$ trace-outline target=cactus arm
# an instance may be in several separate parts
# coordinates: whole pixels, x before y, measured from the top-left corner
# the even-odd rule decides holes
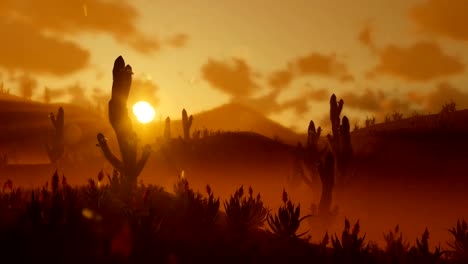
[[[192,124],[193,118],[193,117],[194,116],[190,115],[188,122],[187,126],[188,124],[188,130],[190,130]]]
[[[102,133],[99,133],[97,136],[98,141],[98,145],[101,149],[102,150],[104,155],[108,161],[112,164],[112,166],[120,172],[123,168],[123,164],[122,163],[111,151],[107,143],[107,141]]]
[[[52,149],[48,144],[44,144],[45,148],[47,152],[48,158],[49,156],[49,160],[52,160],[50,161],[54,160]]]
[[[338,117],[339,117],[343,108],[344,103],[343,99],[340,99],[337,110],[337,113]]]
[[[148,160],[151,153],[151,148],[149,144],[148,144],[143,147],[143,152],[141,157],[137,164],[136,169],[136,175],[139,175],[143,169],[147,161]]]
[[[53,112],[52,111],[49,115],[49,117],[55,129],[57,126],[57,124],[55,116]]]

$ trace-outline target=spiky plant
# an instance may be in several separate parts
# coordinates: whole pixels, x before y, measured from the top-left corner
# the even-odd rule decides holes
[[[452,228],[448,230],[453,236],[454,241],[448,242],[448,245],[453,249],[450,253],[453,258],[459,260],[467,261],[468,263],[468,227],[467,222],[463,219],[461,223],[459,219],[457,222],[457,226]]]
[[[444,253],[438,245],[433,252],[430,251],[429,246],[428,239],[429,241],[429,232],[427,227],[421,237],[420,241],[417,237],[416,242],[416,246],[414,246],[409,250],[410,258],[411,258],[413,262],[420,261],[417,263],[438,263],[441,257]]]
[[[259,193],[255,199],[253,196],[253,191],[251,187],[249,187],[249,193],[248,197],[244,197],[244,190],[242,185],[238,190],[236,190],[235,194],[231,196],[229,200],[225,201],[224,204],[227,220],[228,227],[234,231],[245,232],[256,229],[262,227],[264,223],[267,218],[269,210],[264,206]]]
[[[283,205],[278,209],[278,213],[274,215],[268,214],[267,221],[269,226],[271,230],[269,233],[286,240],[291,239],[297,239],[301,237],[307,233],[307,231],[300,234],[296,234],[301,222],[306,218],[312,216],[310,215],[300,217],[300,203],[296,206],[289,200],[286,192],[283,188]]]
[[[350,225],[349,221],[345,217],[345,227],[342,233],[341,240],[338,238],[336,234],[331,239],[334,251],[334,256],[340,261],[342,260],[361,261],[368,255],[369,251],[369,244],[365,245],[364,241],[366,236],[365,234],[361,238],[359,235],[360,230],[359,219],[355,224],[351,232],[350,229]]]
[[[394,230],[390,230],[388,233],[384,233],[383,235],[386,243],[385,252],[391,259],[393,264],[397,261],[401,262],[403,258],[407,252],[409,248],[409,244],[406,239],[403,239],[403,235],[401,231],[400,230],[399,225],[397,225]]]

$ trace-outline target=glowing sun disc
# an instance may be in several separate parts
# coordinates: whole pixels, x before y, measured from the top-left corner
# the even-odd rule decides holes
[[[144,124],[151,122],[154,119],[155,115],[155,111],[153,107],[147,102],[143,101],[139,101],[133,105],[133,112],[136,117],[138,121]]]

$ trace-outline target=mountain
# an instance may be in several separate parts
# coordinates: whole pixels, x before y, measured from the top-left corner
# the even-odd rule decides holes
[[[239,131],[254,132],[263,135],[272,139],[277,139],[285,143],[291,144],[295,144],[299,141],[304,141],[304,138],[290,129],[285,127],[266,117],[262,114],[244,105],[240,104],[231,103],[206,111],[194,114],[188,109],[188,115],[192,114],[194,118],[191,131],[208,129],[210,131]],[[182,127],[181,120],[171,120],[173,136],[178,136],[182,134]]]

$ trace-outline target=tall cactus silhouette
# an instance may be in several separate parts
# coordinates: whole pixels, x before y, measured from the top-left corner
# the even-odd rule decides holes
[[[350,131],[350,127],[348,118],[345,115],[341,120],[340,116],[344,103],[342,98],[338,103],[335,94],[333,94],[330,99],[330,119],[332,127],[332,135],[328,134],[327,137],[334,155],[335,156],[338,178],[342,181],[352,157],[353,152],[351,144]]]
[[[333,189],[335,185],[335,173],[334,168],[335,164],[335,160],[332,153],[328,152],[325,158],[325,163],[319,162],[318,168],[320,177],[322,184],[322,191],[320,200],[319,205],[319,215],[325,215],[330,214],[331,205],[332,199]]]
[[[191,114],[188,118],[187,112],[184,108],[182,111],[182,123],[183,127],[184,137],[185,140],[189,140],[190,138],[190,129],[192,124],[193,118],[193,117]]]
[[[318,148],[318,141],[320,137],[321,133],[322,130],[320,126],[316,129],[313,120],[311,120],[308,127],[308,131],[307,148],[311,154],[314,158],[318,158],[319,151]]]
[[[317,176],[319,172],[318,169],[318,165],[319,161],[323,154],[323,150],[319,150],[318,142],[322,131],[321,126],[316,129],[313,120],[311,120],[308,127],[308,134],[307,141],[305,149],[302,149],[302,146],[298,146],[300,154],[302,151],[302,158],[307,169],[309,174],[302,173],[302,175],[306,183],[307,184],[312,187],[313,185],[313,176]]]
[[[171,134],[170,119],[168,116],[165,120],[164,137],[164,138],[168,140],[169,139],[171,138]]]
[[[62,107],[60,107],[56,116],[52,111],[49,115],[49,117],[55,130],[51,145],[47,144],[45,145],[48,156],[51,163],[56,164],[62,157],[64,153],[64,111]]]
[[[97,136],[98,144],[101,148],[106,158],[120,174],[122,186],[124,191],[130,191],[137,186],[137,178],[144,167],[150,155],[151,150],[150,145],[143,146],[142,156],[137,161],[137,136],[132,127],[131,119],[128,114],[127,102],[131,86],[133,72],[130,65],[125,65],[125,61],[120,55],[115,61],[113,71],[113,81],[111,98],[108,104],[109,110],[108,116],[110,123],[116,134],[121,154],[122,160],[119,160],[111,151],[108,145],[105,137],[101,132]]]

